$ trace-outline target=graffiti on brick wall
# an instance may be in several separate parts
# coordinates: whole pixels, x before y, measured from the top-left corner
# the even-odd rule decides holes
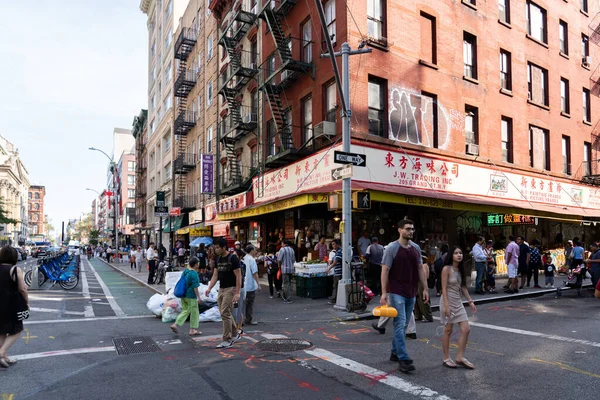
[[[453,131],[463,132],[464,128],[464,114],[456,110],[448,109],[431,97],[426,95],[403,89],[395,88],[390,91],[389,120],[389,138],[398,141],[430,147],[435,147],[435,116],[437,110],[437,148],[446,149],[450,144]]]

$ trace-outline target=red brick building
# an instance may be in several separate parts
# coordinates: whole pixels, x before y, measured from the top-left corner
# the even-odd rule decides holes
[[[582,237],[588,242],[598,236],[588,225],[599,218],[600,192],[595,189],[599,145],[597,133],[599,40],[597,6],[585,0],[420,1],[414,0],[395,1],[375,0],[354,4],[331,0],[324,3],[328,33],[337,52],[344,41],[355,48],[361,43],[373,49],[372,53],[350,57],[353,151],[367,156],[367,168],[354,168],[353,188],[370,194],[370,211],[357,211],[353,233],[364,230],[391,240],[396,219],[409,214],[419,225],[419,238],[468,244],[470,234],[482,233],[501,242],[509,233],[520,233],[548,244],[562,241],[561,237]],[[260,146],[261,174],[253,180],[252,201],[237,207],[233,197],[216,204],[218,219],[231,221],[232,230],[252,232],[246,239],[264,239],[275,229],[300,242],[305,230],[336,236],[335,213],[321,204],[341,185],[331,180],[332,154],[341,132],[339,101],[330,60],[318,56],[326,51],[323,32],[314,3],[289,0],[268,2],[213,0],[211,9],[219,22],[223,64],[243,62],[245,53],[250,52],[247,68],[236,68],[238,78],[249,82],[242,85],[224,84],[220,92],[225,99],[221,115],[227,115],[232,104],[247,103],[260,115],[255,135]]]
[[[45,235],[45,218],[44,209],[45,187],[33,185],[29,187],[28,199],[28,203],[30,227],[30,235]]]

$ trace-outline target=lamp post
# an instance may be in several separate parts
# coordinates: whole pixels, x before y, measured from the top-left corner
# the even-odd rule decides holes
[[[110,161],[110,166],[112,174],[112,188],[114,191],[115,210],[114,219],[115,241],[115,245],[118,253],[119,246],[118,241],[118,232],[117,225],[119,209],[118,204],[118,195],[117,191],[115,173],[116,175],[116,165],[112,157],[111,157],[105,152],[103,150],[92,147],[90,147],[89,150],[98,151],[105,155]]]

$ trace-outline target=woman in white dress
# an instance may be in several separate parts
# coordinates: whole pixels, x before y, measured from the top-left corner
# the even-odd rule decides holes
[[[473,313],[477,310],[475,305],[469,294],[466,284],[466,275],[463,263],[463,251],[457,246],[453,246],[447,254],[445,262],[445,266],[442,271],[442,296],[440,302],[441,323],[444,324],[444,332],[442,336],[443,362],[444,366],[450,368],[457,368],[457,364],[468,369],[474,369],[473,364],[468,361],[464,356],[470,331],[467,314],[462,302],[462,295],[467,299]],[[458,343],[458,350],[456,356],[456,362],[452,360],[449,354],[450,340],[454,323],[458,324],[461,330],[461,334]]]

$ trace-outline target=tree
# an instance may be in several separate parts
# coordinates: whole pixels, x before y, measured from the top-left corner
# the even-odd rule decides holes
[[[4,199],[0,197],[0,224],[16,224],[17,220],[8,217],[6,211]]]
[[[55,227],[53,226],[52,221],[48,216],[49,215],[45,215],[44,226],[44,231],[47,237],[52,236],[54,236],[49,233],[54,232],[55,232]]]
[[[81,241],[85,241],[90,238],[90,234],[92,226],[92,218],[91,213],[88,213],[84,216],[75,224],[73,236],[75,240]]]
[[[90,233],[89,239],[89,243],[92,245],[96,245],[98,244],[98,240],[100,233],[100,231],[98,230],[91,230]]]

